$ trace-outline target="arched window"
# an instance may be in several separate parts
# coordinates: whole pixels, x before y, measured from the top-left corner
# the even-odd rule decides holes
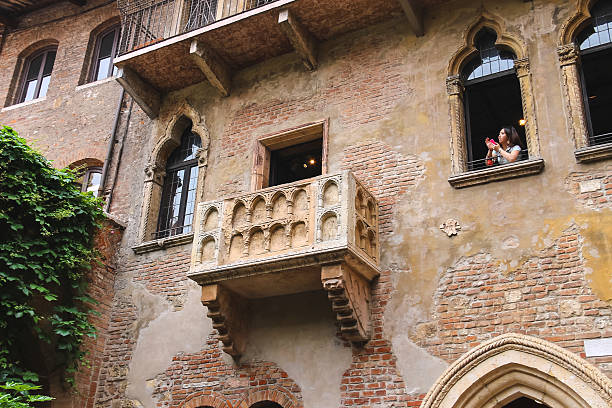
[[[96,39],[95,48],[93,55],[93,60],[91,66],[91,70],[89,78],[90,82],[101,80],[115,75],[117,71],[113,64],[113,60],[117,52],[119,42],[120,30],[120,25],[115,25],[99,34]]]
[[[25,102],[31,100],[44,97],[47,92],[56,55],[57,47],[49,47],[35,53],[26,59],[23,72],[21,89],[17,103]]]
[[[82,192],[91,192],[94,196],[98,197],[101,182],[102,172],[102,167],[88,167],[76,181],[80,187]]]
[[[612,111],[612,0],[599,0],[591,10],[591,19],[587,27],[578,34],[575,41],[580,50],[582,87],[590,145],[598,145],[612,142],[612,119],[610,115]]]
[[[161,238],[191,232],[195,205],[198,174],[198,163],[197,152],[201,147],[201,141],[198,135],[192,132],[190,125],[182,135],[180,145],[169,156],[166,166],[166,172],[162,194],[157,232],[154,238]]]
[[[467,171],[483,169],[497,163],[486,159],[488,149],[485,143],[486,137],[496,140],[501,128],[511,126],[516,128],[520,136],[522,152],[518,159],[528,157],[525,150],[526,142],[520,85],[514,67],[514,61],[516,57],[512,52],[498,48],[496,44],[497,34],[491,29],[483,28],[476,35],[473,42],[479,53],[465,64],[461,72],[461,79],[465,88],[464,94],[467,158]]]

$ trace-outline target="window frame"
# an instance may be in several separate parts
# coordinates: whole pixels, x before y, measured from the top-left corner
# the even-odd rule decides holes
[[[540,155],[540,149],[535,108],[535,102],[532,87],[530,66],[525,43],[505,30],[503,25],[504,19],[484,11],[467,27],[464,37],[464,43],[450,59],[446,84],[449,105],[450,125],[450,143],[451,173],[448,179],[449,184],[455,188],[461,188],[518,177],[533,175],[541,172],[544,167],[544,162]],[[530,157],[523,160],[498,166],[470,171],[468,167],[467,134],[465,114],[465,84],[462,78],[463,69],[479,52],[475,45],[477,36],[482,29],[492,30],[498,36],[494,44],[498,50],[508,51],[515,55],[514,68],[520,88],[523,116],[526,121],[525,129],[527,150]]]
[[[569,112],[566,116],[568,131],[573,140],[575,149],[574,154],[577,163],[588,163],[612,158],[612,143],[591,144],[592,131],[590,123],[590,117],[585,85],[585,81],[581,64],[584,51],[596,52],[601,49],[597,46],[581,50],[577,42],[578,36],[594,22],[589,8],[596,2],[580,0],[576,12],[565,21],[560,32],[557,50],[559,64],[561,72],[563,97]]]
[[[82,180],[81,185],[81,192],[87,192],[87,186],[88,186],[91,175],[95,173],[100,174],[100,177],[102,177],[102,167],[96,166],[92,166],[94,167],[87,167],[85,171],[81,176]],[[94,195],[95,197],[99,197],[99,191],[99,190],[102,185],[102,180],[100,180],[100,184],[98,190],[98,191],[96,191]]]
[[[96,35],[94,50],[92,54],[91,67],[87,83],[100,81],[109,78],[113,77],[114,66],[113,63],[118,51],[121,31],[121,24],[115,24]],[[114,32],[114,36],[109,67],[109,71],[106,77],[101,79],[97,79],[99,71],[100,52],[103,38],[112,32]]]
[[[329,120],[325,119],[317,122],[309,123],[275,133],[265,135],[257,139],[253,151],[253,169],[251,179],[251,191],[255,191],[260,190],[269,186],[270,164],[272,151],[292,146],[322,138],[321,167],[321,175],[327,174],[328,136]]]
[[[165,166],[165,173],[160,202],[156,229],[154,233],[154,239],[168,238],[186,233],[192,232],[195,219],[197,200],[197,195],[194,199],[194,206],[192,221],[190,225],[185,225],[185,218],[190,188],[191,178],[191,174],[195,167],[199,173],[198,164],[199,159],[196,153],[192,159]],[[186,170],[182,179],[187,181],[182,187],[177,220],[179,226],[161,229],[165,227],[162,223],[168,223],[168,216],[163,214],[166,207],[168,201],[170,206],[174,196],[168,195],[167,184],[170,182],[172,174],[177,173],[182,170]],[[202,142],[200,136],[189,127],[183,133],[181,138],[188,137],[186,133],[191,133],[200,139],[200,145]],[[174,152],[182,146],[180,144],[169,154],[169,159]],[[184,233],[184,227],[191,227],[190,231]],[[194,191],[197,191],[198,176],[195,181],[196,185]]]
[[[41,97],[40,94],[40,90],[42,83],[43,75],[48,55],[51,51],[55,52],[55,60],[57,57],[57,53],[58,47],[55,45],[51,45],[38,50],[30,54],[26,59],[22,70],[21,79],[19,87],[18,97],[16,100],[17,104],[36,100],[45,97],[47,93]],[[41,55],[44,55],[36,80],[37,82],[35,89],[34,96],[31,100],[27,101],[25,100],[26,94],[26,85],[28,81],[27,76],[32,62]],[[55,63],[54,59],[54,64],[49,75],[51,78]]]

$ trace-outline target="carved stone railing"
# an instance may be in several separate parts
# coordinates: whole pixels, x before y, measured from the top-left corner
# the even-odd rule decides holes
[[[356,342],[366,341],[370,334],[369,320],[370,283],[379,273],[378,206],[376,200],[350,172],[346,171],[338,174],[322,176],[198,205],[189,277],[202,285],[202,301],[206,305],[228,353],[237,356],[244,348],[244,325],[236,321],[246,300],[323,289],[327,291],[345,339]]]

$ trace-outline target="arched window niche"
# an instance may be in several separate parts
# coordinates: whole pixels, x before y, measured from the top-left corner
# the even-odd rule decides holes
[[[451,124],[451,176],[448,180],[453,187],[460,188],[483,183],[539,173],[543,169],[544,163],[540,156],[535,109],[529,64],[524,44],[504,31],[499,18],[485,12],[469,27],[464,36],[465,44],[451,59],[446,80]],[[515,162],[499,165],[486,161],[487,150],[484,140],[488,137],[496,140],[500,129],[505,126],[513,126],[519,133],[523,150]]]
[[[612,71],[609,66],[612,62],[612,0],[579,0],[575,14],[563,25],[559,42],[558,53],[562,74],[563,89],[567,109],[568,127],[575,146],[575,157],[578,162],[589,162],[612,157],[612,122],[609,113],[612,109]]]
[[[143,202],[139,232],[139,244],[131,248],[137,253],[149,252],[158,249],[193,242],[193,233],[190,228],[183,228],[188,225],[193,225],[196,206],[202,195],[207,164],[209,141],[209,133],[204,123],[204,119],[189,103],[185,102],[168,118],[167,125],[163,130],[144,169],[145,175],[143,193]],[[176,181],[182,169],[182,177],[189,173],[190,178],[188,190],[178,192]],[[176,200],[177,209],[170,209]],[[182,180],[181,185],[185,185],[186,180]],[[188,211],[190,207],[194,211]]]

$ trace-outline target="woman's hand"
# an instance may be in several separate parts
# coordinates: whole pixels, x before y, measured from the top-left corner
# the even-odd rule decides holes
[[[485,139],[485,144],[486,144],[489,151],[490,153],[494,148],[495,144],[491,142],[489,138]]]

